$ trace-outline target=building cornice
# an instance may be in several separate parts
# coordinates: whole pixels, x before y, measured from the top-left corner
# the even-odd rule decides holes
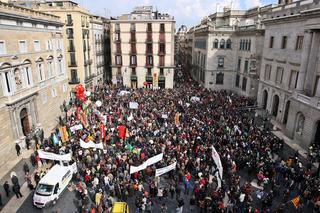
[[[60,22],[47,20],[39,18],[39,19],[33,17],[29,17],[16,14],[7,13],[3,12],[0,12],[0,18],[4,18],[12,20],[19,20],[28,21],[33,23],[48,24],[57,26],[61,26],[61,28],[64,24]]]

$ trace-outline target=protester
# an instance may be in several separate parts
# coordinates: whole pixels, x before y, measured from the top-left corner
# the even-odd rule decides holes
[[[5,182],[3,186],[4,189],[6,193],[6,196],[9,197],[10,193],[10,186],[8,182],[9,181],[5,181]]]
[[[66,118],[60,120],[59,125],[48,139],[44,139],[38,144],[41,150],[58,154],[72,153],[73,160],[77,162],[78,172],[74,177],[78,184],[77,189],[83,211],[109,211],[114,202],[130,200],[135,203],[137,211],[151,211],[157,204],[162,212],[167,212],[167,206],[162,202],[173,201],[177,212],[181,212],[188,207],[206,212],[223,212],[227,210],[233,212],[256,212],[262,208],[267,211],[277,209],[273,207],[274,201],[287,186],[292,193],[282,202],[287,202],[295,195],[301,195],[301,200],[308,200],[313,204],[319,196],[319,188],[315,187],[320,179],[313,176],[311,169],[306,168],[297,155],[288,165],[281,157],[283,142],[265,129],[255,125],[254,117],[247,107],[255,104],[254,100],[240,96],[228,91],[213,91],[197,86],[188,79],[189,85],[180,84],[173,90],[157,89],[159,90],[140,89],[132,90],[124,87],[102,84],[92,89],[90,95],[84,94],[84,88],[76,87],[76,97],[66,104],[67,114]],[[163,153],[162,160],[146,167],[140,171],[130,174],[130,166],[137,167],[159,153]],[[166,173],[159,177],[155,177],[156,169],[166,167],[176,162],[175,169]],[[221,175],[213,156],[213,146],[219,155],[223,168]],[[243,172],[249,176],[250,182],[244,181],[242,177]],[[36,173],[34,182],[38,183],[42,174]],[[137,102],[137,108],[131,109],[130,102]],[[94,206],[90,206],[88,199],[92,199]],[[92,148],[84,148],[80,141],[86,145]],[[260,200],[260,207],[253,200]],[[103,149],[98,148],[102,142]],[[37,160],[39,155],[35,154]]]
[[[18,157],[19,155],[20,157],[21,152],[21,148],[19,144],[17,142],[15,145],[16,152]]]

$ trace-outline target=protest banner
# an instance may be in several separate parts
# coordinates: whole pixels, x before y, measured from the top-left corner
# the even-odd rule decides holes
[[[155,176],[157,177],[162,175],[172,170],[176,169],[176,162],[166,167],[160,168],[161,169],[156,169]]]
[[[82,130],[83,128],[82,124],[80,124],[70,127],[70,131],[73,132],[77,131],[78,130]]]
[[[103,143],[101,142],[97,144],[92,141],[86,142],[84,142],[81,138],[80,140],[80,146],[85,149],[94,148],[98,149],[102,149],[103,151]]]
[[[66,126],[62,126],[64,127],[60,127],[59,130],[61,138],[61,140],[63,143],[68,141],[69,139],[69,137]]]
[[[144,162],[146,165],[147,166],[149,166],[158,162],[162,160],[163,158],[163,153],[162,153],[160,154],[159,154],[148,159]]]
[[[132,109],[138,109],[139,105],[137,102],[129,102],[129,108]]]
[[[221,185],[221,181],[223,174],[223,169],[220,157],[215,148],[214,147],[213,145],[212,147],[212,157],[214,161],[219,172],[220,173],[216,173],[217,180],[218,182],[218,186],[220,189]]]
[[[42,159],[46,159],[60,161],[70,161],[71,159],[71,153],[66,154],[62,155],[57,154],[49,152],[46,152],[42,150],[38,150],[37,152],[38,152],[40,158]]]
[[[138,166],[130,166],[130,174],[132,174],[139,171],[146,169],[147,165],[146,167],[146,164],[142,163],[144,164],[142,164]]]

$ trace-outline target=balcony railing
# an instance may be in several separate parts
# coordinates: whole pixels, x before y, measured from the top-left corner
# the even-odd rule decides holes
[[[68,52],[75,52],[75,47],[73,46],[69,46],[68,48]]]
[[[67,20],[66,26],[73,26],[73,21],[74,20],[71,19]]]
[[[145,67],[153,67],[153,64],[147,63],[146,62]]]
[[[152,82],[153,80],[153,79],[152,75],[146,75],[146,81],[148,82]]]
[[[84,61],[84,65],[88,65],[92,64],[92,59],[88,59]]]
[[[69,84],[79,84],[80,83],[80,79],[78,78],[69,78]]]
[[[131,80],[132,81],[137,81],[137,75],[135,74],[131,74],[131,78],[130,76]]]
[[[68,33],[67,38],[69,39],[73,39],[74,37],[73,33]]]
[[[74,61],[70,61],[68,64],[69,67],[77,67],[77,63]]]

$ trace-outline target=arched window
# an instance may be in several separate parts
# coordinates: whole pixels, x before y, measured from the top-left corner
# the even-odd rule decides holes
[[[218,39],[215,39],[213,44],[213,48],[218,49],[218,45],[219,43]]]
[[[305,118],[303,114],[301,113],[300,113],[296,116],[298,116],[297,120],[296,133],[301,134],[303,133]]]
[[[54,74],[53,60],[53,56],[50,56],[46,59],[48,60],[47,64],[48,62],[48,76],[49,78],[53,76]]]
[[[226,40],[222,39],[220,41],[220,49],[225,49],[225,41]]]
[[[251,39],[249,39],[248,48],[249,52],[251,49]]]
[[[231,49],[231,40],[229,38],[226,43],[226,49]]]

